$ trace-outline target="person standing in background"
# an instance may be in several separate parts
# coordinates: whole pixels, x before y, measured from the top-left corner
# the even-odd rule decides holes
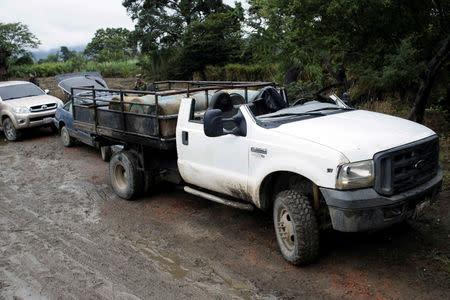
[[[36,73],[34,71],[30,71],[29,74],[29,82],[33,83],[34,84],[39,87],[39,83],[37,77],[36,78]]]
[[[134,90],[145,91],[147,87],[145,83],[144,83],[142,79],[142,75],[141,74],[137,74],[139,75],[136,75],[136,79],[137,79],[134,86]]]

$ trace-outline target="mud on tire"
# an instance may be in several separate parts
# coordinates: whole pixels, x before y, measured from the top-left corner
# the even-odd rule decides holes
[[[315,214],[307,196],[298,191],[292,190],[287,190],[279,193],[276,197],[274,204],[273,213],[274,225],[278,244],[284,258],[293,265],[306,264],[312,262],[317,258],[319,249],[319,237],[318,226]]]
[[[135,157],[132,152],[126,151],[121,151],[114,154],[111,159],[109,167],[110,177],[111,184],[116,194],[120,197],[127,200],[132,200],[138,196],[142,190],[143,186],[143,178],[142,174],[138,169],[137,159]]]
[[[9,141],[17,141],[21,139],[21,131],[16,129],[14,126],[13,122],[9,118],[5,118],[7,119],[4,119],[2,125],[5,136]]]

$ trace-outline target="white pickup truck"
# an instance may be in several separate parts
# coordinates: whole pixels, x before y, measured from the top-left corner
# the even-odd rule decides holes
[[[301,99],[288,106],[284,89],[277,89],[273,83],[185,82],[155,82],[156,91],[132,97],[133,91],[110,91],[121,95],[116,100],[95,99],[95,90],[92,105],[74,105],[74,126],[91,133],[101,145],[122,144],[125,148],[113,156],[110,162],[111,184],[116,194],[125,199],[135,198],[143,191],[151,191],[153,185],[160,180],[166,180],[183,186],[186,192],[214,201],[238,208],[251,210],[255,207],[272,213],[275,231],[279,247],[285,259],[295,265],[308,263],[317,258],[319,250],[319,230],[329,227],[339,231],[352,232],[380,229],[416,216],[434,200],[441,189],[442,171],[438,161],[439,143],[437,135],[425,126],[399,118],[377,113],[353,109],[334,96],[329,98]],[[95,105],[96,100],[106,101],[110,104]],[[188,88],[173,88],[185,84]]]

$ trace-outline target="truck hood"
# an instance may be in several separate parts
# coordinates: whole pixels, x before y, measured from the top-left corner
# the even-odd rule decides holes
[[[4,101],[3,104],[7,105],[11,107],[25,107],[30,108],[28,107],[39,105],[53,103],[57,103],[57,104],[61,102],[61,100],[53,96],[47,95],[40,95],[38,96],[28,97]]]
[[[378,113],[360,110],[344,112],[284,124],[276,128],[270,129],[279,133],[315,142],[334,149],[340,152],[347,157],[350,162],[365,160],[370,159],[378,152],[416,141],[430,136],[436,134],[430,129],[417,123],[400,118]]]

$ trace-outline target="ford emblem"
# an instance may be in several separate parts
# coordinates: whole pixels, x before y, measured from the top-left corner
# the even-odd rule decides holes
[[[418,169],[422,169],[424,167],[426,162],[424,161],[426,160],[421,160],[417,161],[414,165],[414,168]]]

